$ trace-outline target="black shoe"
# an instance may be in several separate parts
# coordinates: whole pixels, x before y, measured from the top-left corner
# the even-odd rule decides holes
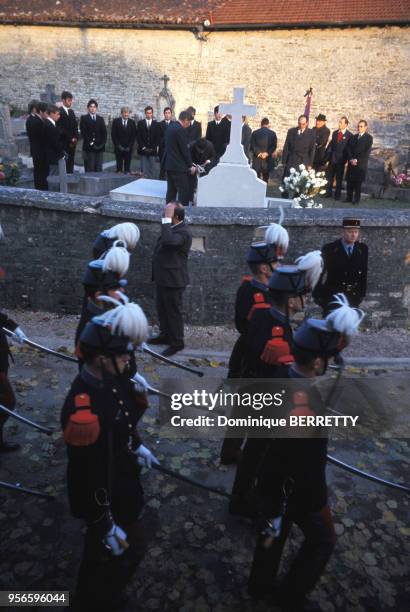
[[[332,198],[332,194],[330,193],[326,193],[324,197],[328,199],[331,198]]]
[[[169,357],[180,351],[184,349],[184,345],[183,344],[181,345],[171,345],[167,348],[160,354],[165,357]]]
[[[353,200],[351,199],[346,198],[344,201],[346,203],[353,203]]]
[[[166,337],[166,336],[159,334],[161,335],[149,337],[147,342],[148,344],[157,345],[165,345],[169,344],[169,340]]]
[[[14,452],[20,449],[22,445],[18,444],[8,444],[4,442],[0,445],[0,453],[5,453]]]
[[[338,201],[341,200],[341,196],[339,195],[335,195],[334,198],[334,200]]]

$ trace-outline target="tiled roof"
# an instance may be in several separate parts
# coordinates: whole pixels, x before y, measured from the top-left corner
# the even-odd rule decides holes
[[[145,25],[194,26],[209,21],[211,28],[245,27],[290,27],[324,25],[362,25],[410,22],[410,0],[148,0],[142,1],[124,0],[0,0],[0,23],[46,23],[132,26]]]

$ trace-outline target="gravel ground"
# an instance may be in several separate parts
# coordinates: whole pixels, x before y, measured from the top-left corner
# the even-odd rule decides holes
[[[15,319],[23,328],[26,334],[34,340],[42,337],[47,339],[46,344],[53,347],[64,345],[71,350],[78,317],[73,315],[59,315],[54,313],[22,311],[8,311],[9,316]],[[389,358],[410,357],[410,331],[401,329],[383,329],[378,331],[365,330],[354,339],[349,347],[344,351],[344,355],[351,357],[364,357],[368,356]],[[224,326],[187,326],[185,332],[185,344],[187,349],[199,349],[220,351],[229,353],[238,335],[234,327]]]

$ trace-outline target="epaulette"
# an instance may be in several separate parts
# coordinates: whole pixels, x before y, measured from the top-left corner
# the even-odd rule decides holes
[[[270,308],[270,304],[269,304],[265,302],[254,303],[247,317],[248,320],[250,321],[252,318],[255,312],[259,310],[268,309]]]
[[[284,338],[284,331],[282,327],[278,326],[274,326],[272,329],[272,338],[266,342],[264,349],[260,357],[261,361],[270,365],[276,366],[283,365],[288,365],[294,362],[288,342]]]
[[[64,430],[64,439],[67,444],[78,447],[91,445],[96,442],[100,434],[100,426],[98,416],[91,412],[91,404],[89,394],[81,393],[74,396],[74,402],[75,410],[71,415]]]
[[[251,281],[253,277],[250,275],[246,275],[242,278],[241,283],[242,286],[245,282],[249,282]]]
[[[293,393],[292,403],[293,401],[293,408],[288,414],[294,416],[315,416],[315,414],[310,407],[309,403],[308,394],[304,391],[297,391]]]

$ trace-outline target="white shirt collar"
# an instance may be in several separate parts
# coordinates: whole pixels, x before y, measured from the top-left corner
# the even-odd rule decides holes
[[[47,118],[53,125],[54,126],[56,125],[55,121],[50,117],[47,117]]]
[[[65,105],[62,105],[62,107],[65,111],[67,114],[68,116],[69,112],[69,110],[66,106],[65,108]]]

